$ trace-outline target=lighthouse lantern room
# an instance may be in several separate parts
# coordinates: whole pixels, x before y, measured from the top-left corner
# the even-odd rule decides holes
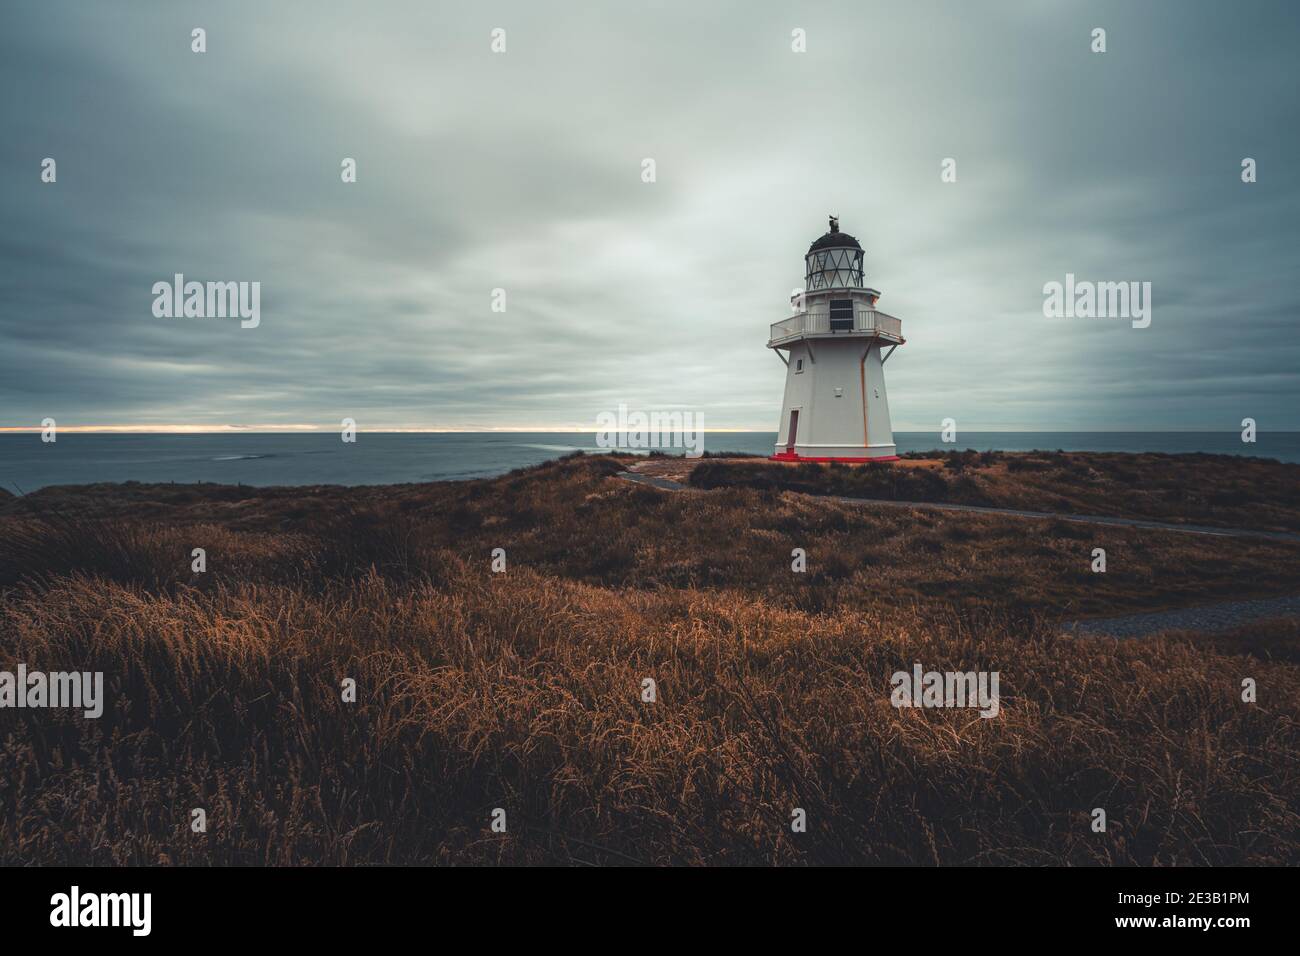
[[[805,291],[791,299],[796,314],[772,325],[768,345],[787,366],[785,393],[774,459],[786,461],[830,461],[857,462],[897,460],[882,365],[903,341],[900,319],[875,309],[880,292],[864,284],[863,251],[857,239],[840,231],[837,217],[830,217],[829,231],[813,242],[806,253]]]

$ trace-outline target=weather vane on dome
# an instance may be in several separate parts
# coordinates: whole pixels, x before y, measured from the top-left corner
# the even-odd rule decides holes
[[[829,228],[832,233],[837,233],[839,229],[838,215],[833,214],[829,216]]]

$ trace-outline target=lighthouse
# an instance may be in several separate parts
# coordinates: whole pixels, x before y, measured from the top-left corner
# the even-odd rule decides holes
[[[862,247],[854,237],[840,231],[837,217],[831,216],[828,231],[811,244],[806,254],[805,290],[791,299],[796,314],[771,325],[768,345],[787,366],[785,390],[774,460],[860,462],[897,460],[882,366],[903,341],[900,319],[875,309],[881,292],[865,284]]]

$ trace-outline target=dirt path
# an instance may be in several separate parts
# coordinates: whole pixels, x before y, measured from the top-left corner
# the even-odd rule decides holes
[[[1085,635],[1105,635],[1119,637],[1143,637],[1169,630],[1184,630],[1200,632],[1228,631],[1252,621],[1274,618],[1300,616],[1300,596],[1230,602],[1167,611],[1067,622],[1061,626],[1065,631]]]

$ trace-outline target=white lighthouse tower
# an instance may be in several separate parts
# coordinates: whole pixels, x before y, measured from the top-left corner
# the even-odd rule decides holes
[[[837,217],[830,217],[829,231],[813,242],[807,251],[805,291],[791,300],[797,314],[772,325],[768,345],[787,365],[785,392],[774,459],[786,461],[832,461],[855,462],[897,460],[882,365],[897,346],[903,343],[900,320],[874,308],[881,293],[864,284],[863,251],[856,238],[840,232]]]

